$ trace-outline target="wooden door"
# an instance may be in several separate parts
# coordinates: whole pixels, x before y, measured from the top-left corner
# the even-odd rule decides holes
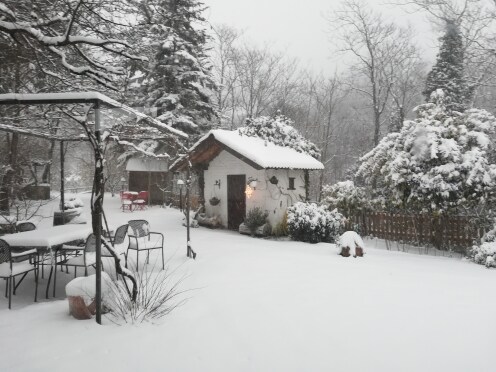
[[[244,221],[246,212],[246,201],[245,197],[246,177],[245,175],[227,175],[228,212],[228,229],[234,230],[238,230],[240,224]]]

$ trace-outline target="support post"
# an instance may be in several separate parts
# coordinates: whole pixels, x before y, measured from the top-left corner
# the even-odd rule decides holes
[[[64,141],[60,141],[60,146],[59,144],[60,150],[60,195],[61,199],[60,204],[61,217],[62,221],[62,225],[65,225],[65,212],[64,208],[65,202],[65,181],[64,166],[65,168],[64,161],[64,155],[65,157],[64,150]]]
[[[186,216],[187,238],[187,257],[191,257],[190,236],[190,188],[191,180],[190,167],[189,164],[187,168],[186,185]]]
[[[307,203],[310,199],[310,193],[309,186],[310,182],[309,177],[309,170],[307,169],[305,170],[304,171],[304,177],[305,195],[305,200]]]
[[[93,214],[92,219],[93,227],[93,231],[95,235],[96,263],[96,300],[96,322],[101,325],[101,312],[102,308],[101,287],[101,273],[102,269],[101,264],[101,251],[102,219],[103,200],[104,190],[103,159],[101,151],[100,115],[99,108],[99,103],[97,102],[94,107],[95,113],[95,135],[97,148],[95,150],[95,168],[94,191],[95,199],[93,202]]]
[[[151,173],[149,170],[148,175],[148,200],[147,202],[149,207],[151,204]]]

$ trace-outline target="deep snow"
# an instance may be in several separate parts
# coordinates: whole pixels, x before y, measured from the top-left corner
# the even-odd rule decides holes
[[[93,320],[77,321],[68,316],[68,304],[62,299],[63,287],[73,275],[58,274],[59,299],[32,304],[33,286],[31,277],[20,285],[11,312],[3,295],[0,300],[1,371],[321,371],[494,371],[494,347],[496,339],[496,298],[494,294],[496,271],[460,259],[411,254],[374,248],[374,244],[367,242],[367,255],[363,258],[342,258],[334,245],[258,239],[223,230],[192,229],[193,247],[198,254],[196,262],[186,259],[186,236],[178,210],[155,207],[143,212],[120,213],[118,199],[107,196],[105,203],[109,221],[114,227],[130,219],[144,217],[150,221],[153,230],[164,232],[169,265],[188,275],[182,289],[193,289],[188,302],[165,318],[161,324],[145,324],[138,326],[116,326],[107,321],[100,327]],[[3,280],[0,284],[0,294],[5,290]],[[46,280],[40,283],[43,290]]]

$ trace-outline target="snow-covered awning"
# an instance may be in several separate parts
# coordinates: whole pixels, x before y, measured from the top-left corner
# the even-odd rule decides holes
[[[179,137],[188,138],[187,134],[139,111],[110,98],[105,95],[98,92],[65,92],[63,93],[44,93],[24,94],[14,93],[0,94],[0,104],[86,104],[99,104],[114,109],[118,109],[128,114],[135,116],[138,120],[142,120],[146,121],[148,125],[157,129],[167,131]]]
[[[293,169],[320,170],[324,169],[324,165],[319,161],[307,154],[298,152],[288,147],[280,146],[264,140],[258,137],[253,137],[242,135],[238,131],[216,130],[212,130],[195,144],[189,151],[191,161],[193,165],[198,164],[206,164],[214,158],[223,150],[225,150],[257,169]],[[181,158],[174,163],[169,170],[183,169],[186,163],[186,158]]]
[[[132,158],[127,161],[126,167],[126,171],[152,172],[168,172],[168,162],[166,159],[144,158]]]

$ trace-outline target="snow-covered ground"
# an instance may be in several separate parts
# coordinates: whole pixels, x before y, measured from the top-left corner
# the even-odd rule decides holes
[[[78,321],[68,316],[68,304],[63,298],[63,287],[73,276],[59,273],[59,298],[32,303],[33,289],[31,275],[19,288],[9,312],[5,297],[0,297],[0,371],[318,371],[495,371],[494,346],[496,342],[496,297],[494,293],[496,272],[460,259],[406,253],[368,247],[364,258],[342,258],[334,245],[258,239],[227,231],[200,228],[192,230],[193,247],[198,254],[197,261],[187,260],[185,230],[181,225],[181,214],[176,210],[155,207],[143,212],[120,213],[118,198],[107,197],[105,204],[110,225],[116,226],[133,218],[148,218],[153,229],[165,233],[169,265],[188,275],[182,285],[183,289],[193,289],[187,302],[168,316],[159,324],[143,324],[139,326],[117,326],[107,321],[100,327],[93,320]],[[0,294],[6,288],[2,280]],[[39,287],[44,289],[46,278]]]

